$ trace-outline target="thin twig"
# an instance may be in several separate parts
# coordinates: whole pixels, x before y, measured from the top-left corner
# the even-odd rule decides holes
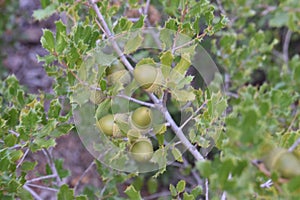
[[[157,199],[161,197],[169,196],[171,193],[168,191],[162,191],[164,192],[156,193],[142,198],[145,200]]]
[[[44,186],[33,184],[24,184],[28,186],[37,188],[51,191],[56,192],[60,191],[58,190],[57,189]]]
[[[29,148],[28,148],[23,155],[21,159],[17,165],[16,168],[19,168],[20,166],[23,162],[25,158],[29,152]]]
[[[53,174],[54,176],[55,174],[57,185],[60,186],[61,186],[62,182],[61,184],[61,180],[58,173],[54,162],[51,154],[48,150],[44,148],[43,150],[42,150],[46,157],[48,162],[49,166],[50,167]]]
[[[9,134],[10,133],[16,136],[17,137],[19,137],[20,134],[12,130],[9,130]]]
[[[92,161],[90,164],[82,174],[76,183],[73,190],[74,190],[75,195],[76,194],[78,187],[81,181],[86,175],[94,165],[95,163],[95,161]]]
[[[29,192],[36,200],[43,200],[36,192],[26,185],[23,185],[23,188]]]
[[[156,106],[154,104],[142,101],[126,95],[120,94],[118,95],[116,95],[116,97],[120,97],[128,100],[139,104],[142,105],[153,108]]]
[[[209,182],[207,178],[205,180],[205,200],[209,200]]]
[[[175,122],[166,108],[161,109],[163,110],[160,109],[162,114],[164,114],[166,120],[169,122],[172,129],[176,135],[179,139],[180,140],[181,140],[183,144],[189,151],[194,157],[197,161],[203,161],[205,160],[203,156],[200,153],[190,142],[186,137],[183,132],[182,129],[179,128]]]
[[[290,30],[288,30],[285,36],[283,47],[283,58],[286,65],[288,66],[289,56],[289,46],[292,33],[292,31]]]
[[[297,118],[299,114],[298,110],[297,110],[287,130],[288,131],[290,131],[292,129],[293,125]]]
[[[192,120],[200,111],[201,110],[206,106],[207,101],[204,101],[202,105],[193,113],[194,114],[190,116],[180,127],[180,129],[184,129],[182,128],[187,125],[185,124],[189,124],[187,123]]]
[[[26,181],[25,185],[26,184],[27,184],[38,181],[47,179],[56,178],[56,175],[52,174],[53,175],[48,175],[36,178],[31,179]]]
[[[300,138],[298,138],[294,143],[288,150],[289,152],[293,152],[297,147],[298,146],[300,145]]]
[[[148,14],[150,3],[151,0],[147,0],[146,3],[145,8],[144,6],[143,14],[146,15]]]

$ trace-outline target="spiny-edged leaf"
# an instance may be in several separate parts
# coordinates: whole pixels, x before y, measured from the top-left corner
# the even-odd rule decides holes
[[[40,138],[35,138],[33,141],[33,143],[37,145],[38,149],[36,149],[36,150],[44,148],[54,147],[56,144],[55,139],[51,138],[50,139]]]
[[[60,200],[73,200],[74,198],[74,192],[71,188],[70,190],[69,187],[65,184],[61,186],[58,193],[57,194],[57,199]]]
[[[176,188],[176,189],[178,193],[182,193],[185,189],[186,183],[184,180],[181,180],[177,183]]]
[[[116,25],[113,29],[115,33],[120,33],[124,31],[129,31],[133,25],[133,22],[132,22],[126,18],[123,17],[119,19],[117,24]]]
[[[183,75],[185,75],[185,74],[187,70],[190,66],[191,65],[190,56],[188,53],[183,53],[181,56],[181,58],[179,62],[175,67],[174,70],[175,70],[179,73]]]
[[[66,27],[61,20],[60,20],[55,23],[56,25],[56,40],[55,49],[57,53],[62,53],[62,51],[66,48],[67,44],[66,37],[67,37],[66,32]]]
[[[37,164],[37,162],[34,162],[24,161],[21,166],[22,171],[26,171],[25,172],[33,170]]]
[[[85,195],[79,195],[81,196],[76,196],[76,198],[74,199],[79,200],[88,200],[88,197]]]
[[[139,48],[143,41],[143,38],[139,35],[141,34],[137,34],[136,36],[129,39],[125,45],[124,50],[124,52],[125,54],[129,54],[134,52]]]
[[[165,28],[168,29],[175,31],[179,30],[178,29],[178,25],[177,27],[178,22],[177,19],[171,18],[169,18],[169,20],[165,22]]]
[[[157,163],[158,164],[160,169],[154,176],[155,177],[159,176],[158,175],[163,173],[164,172],[165,172],[167,164],[167,149],[166,147],[162,147],[160,148],[154,152],[153,156],[151,160],[151,162]]]
[[[171,52],[172,51],[167,51],[163,53],[162,53],[161,57],[160,55],[161,67],[162,73],[165,78],[168,78],[170,72],[172,68],[171,68],[174,57]]]
[[[53,99],[50,104],[50,107],[48,113],[48,117],[51,118],[59,118],[57,117],[61,114],[60,113],[62,107],[59,101],[59,99]]]
[[[141,15],[138,21],[136,21],[132,27],[132,29],[139,29],[143,27],[144,25],[144,21],[146,16],[145,15]]]
[[[56,12],[56,9],[57,5],[53,3],[53,4],[48,5],[45,9],[39,9],[34,11],[33,13],[33,17],[37,20],[41,20],[45,19],[49,17]]]
[[[13,151],[9,153],[9,155],[11,162],[15,162],[19,160],[23,155],[24,154],[22,150],[16,150],[18,151]]]
[[[162,44],[162,49],[171,49],[173,43],[174,35],[174,31],[172,31],[168,29],[163,29],[160,31],[160,35],[159,37]]]
[[[157,135],[164,134],[166,132],[167,128],[165,124],[155,124],[153,128],[155,130],[153,130],[155,134],[159,134]]]
[[[50,30],[44,29],[43,30],[43,36],[41,38],[41,43],[43,47],[44,48],[48,50],[49,52],[53,52],[55,47],[55,42],[53,34]]]
[[[195,100],[195,95],[192,91],[180,90],[175,89],[175,90],[172,91],[173,97],[177,100],[181,102],[184,102],[191,101]]]
[[[196,187],[192,189],[191,194],[192,194],[194,198],[196,198],[200,195],[201,195],[203,191],[202,192],[202,187],[198,185],[197,187],[196,185]]]
[[[63,161],[65,160],[61,159],[57,159],[53,162],[55,163],[55,167],[56,167],[59,177],[62,179],[68,176],[69,176],[70,173],[69,170],[64,169],[63,165]]]
[[[109,53],[104,53],[101,49],[97,49],[94,53],[93,55],[95,58],[96,59],[96,63],[100,65],[101,66],[109,66],[114,62],[117,60],[117,55],[112,54],[115,52]]]
[[[4,139],[4,142],[6,146],[11,147],[15,145],[17,141],[17,136],[13,134],[11,134],[7,135]]]
[[[177,191],[174,185],[170,184],[169,189],[171,193],[171,194],[173,197],[177,196]]]
[[[172,153],[176,161],[181,162],[183,162],[182,155],[179,149],[175,147],[173,148],[172,149]]]
[[[133,200],[142,200],[142,198],[139,191],[135,191],[137,190],[131,185],[129,186],[128,186],[124,192],[128,195],[129,198]]]
[[[195,200],[194,196],[190,194],[189,194],[186,192],[184,192],[183,196],[183,200]]]

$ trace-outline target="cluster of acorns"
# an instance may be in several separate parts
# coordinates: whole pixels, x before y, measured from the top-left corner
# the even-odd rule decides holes
[[[131,157],[138,162],[145,162],[149,161],[152,157],[153,153],[153,147],[152,143],[150,139],[146,137],[146,133],[150,130],[153,122],[153,114],[150,108],[142,106],[132,112],[128,120],[131,129],[127,132],[128,146]],[[162,79],[161,73],[160,69],[148,64],[138,66],[134,69],[133,74],[134,78],[141,88],[149,92],[153,92],[158,89]],[[102,117],[97,121],[96,125],[100,130],[101,132],[110,137],[118,137],[122,135],[120,130],[116,122],[116,118],[118,117],[118,114],[113,115],[109,114]],[[126,84],[130,78],[130,74],[121,64],[110,67],[106,72],[107,74],[107,82],[112,85],[116,81],[120,81],[120,80]],[[106,97],[102,91],[98,90],[93,90],[95,91],[91,92],[90,101],[96,104],[100,104]]]
[[[153,153],[153,148],[152,143],[150,139],[146,137],[145,133],[147,133],[152,123],[152,113],[151,109],[142,106],[133,111],[130,115],[128,121],[130,125],[131,129],[127,133],[128,143],[130,155],[133,159],[139,162],[145,162],[149,161],[152,157]],[[104,134],[111,137],[118,137],[120,134],[120,130],[116,122],[115,115],[109,114],[99,119],[96,125],[100,130]]]

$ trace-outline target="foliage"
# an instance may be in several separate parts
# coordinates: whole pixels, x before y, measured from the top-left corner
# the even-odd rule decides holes
[[[272,199],[276,198],[293,199],[300,195],[299,176],[284,181],[275,170],[262,171],[260,160],[276,147],[282,147],[300,155],[299,106],[300,62],[299,49],[292,49],[293,43],[299,43],[300,23],[299,4],[298,0],[283,0],[278,3],[271,1],[252,1],[238,0],[234,2],[228,0],[212,2],[206,0],[194,1],[177,0],[169,1],[148,1],[140,4],[136,1],[95,1],[41,0],[42,8],[32,15],[38,20],[42,20],[54,13],[65,13],[67,21],[57,20],[55,31],[44,29],[40,44],[48,51],[48,55],[37,58],[43,63],[48,75],[54,77],[53,94],[29,95],[12,75],[0,84],[0,175],[0,199],[26,199],[39,198],[37,193],[30,188],[31,180],[26,180],[26,173],[34,169],[38,161],[23,161],[28,152],[43,151],[48,160],[48,173],[41,177],[47,187],[53,190],[59,199],[140,199],[144,198],[181,199]],[[94,189],[86,188],[81,194],[61,181],[69,174],[62,166],[62,160],[54,160],[50,153],[58,137],[71,131],[76,126],[79,135],[85,134],[83,142],[95,157],[91,166],[95,165],[105,187]],[[201,50],[200,45],[207,49],[219,67],[220,74],[197,74],[190,73],[192,66],[196,67],[193,59],[194,53]],[[128,152],[132,138],[128,142],[127,133],[133,129],[138,131],[137,137],[153,144],[154,151],[150,161],[144,158],[134,161]],[[135,127],[131,120],[132,113],[142,106],[150,107],[152,119],[147,121],[147,129]],[[143,87],[133,73],[134,69],[149,65],[156,69],[155,77]],[[100,118],[111,113],[114,117],[111,136],[106,136],[94,126]],[[95,104],[89,101],[90,95],[95,90],[102,91],[101,100]],[[162,14],[157,25],[151,22],[151,9],[159,10]],[[205,67],[211,67],[209,55],[204,53],[205,58],[196,61],[204,63]],[[154,41],[144,30],[160,35]],[[116,186],[119,182],[125,185],[124,191],[119,191]],[[44,106],[45,101],[50,101],[50,107],[47,111]],[[158,185],[168,189],[167,194],[160,190]],[[135,12],[135,18],[129,17]],[[148,29],[155,25],[157,29]],[[112,145],[119,148],[112,149]]]

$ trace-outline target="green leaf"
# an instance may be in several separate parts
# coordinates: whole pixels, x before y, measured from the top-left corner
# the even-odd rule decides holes
[[[152,177],[147,181],[147,186],[148,192],[151,194],[155,194],[153,193],[157,192],[158,188],[158,183],[157,179],[156,179]]]
[[[60,54],[60,52],[61,54],[66,47],[67,47],[67,43],[66,38],[67,36],[66,31],[66,27],[60,19],[59,21],[55,22],[56,26],[56,40],[55,51]]]
[[[55,119],[59,117],[60,113],[62,107],[59,101],[59,99],[53,99],[50,104],[49,110],[48,113],[48,117],[51,118]]]
[[[37,164],[37,162],[34,162],[24,161],[21,166],[21,168],[22,170],[28,172],[26,171],[30,171],[34,169]]]
[[[176,188],[176,189],[178,193],[182,193],[185,189],[186,183],[184,180],[181,180],[177,183]]]
[[[144,25],[144,21],[146,17],[145,15],[141,15],[138,21],[134,23],[134,25],[132,27],[133,31],[135,29],[139,29],[143,27]]]
[[[137,34],[136,36],[129,39],[125,45],[124,50],[124,52],[125,54],[129,54],[134,52],[139,48],[143,41],[143,38],[139,35],[141,34]]]
[[[76,200],[88,200],[88,197],[85,195],[79,195],[81,196],[76,196]]]
[[[129,186],[128,186],[124,192],[128,195],[129,199],[136,200],[142,200],[142,198],[139,191],[135,191],[137,190],[131,185]]]
[[[276,12],[276,14],[270,19],[269,24],[272,27],[281,27],[287,25],[289,20],[289,13],[287,12]]]
[[[192,189],[191,193],[195,199],[200,195],[202,194],[202,187],[200,186],[196,186],[196,187]]]
[[[202,162],[197,162],[196,164],[196,168],[197,168],[201,175],[201,176],[205,177],[209,177],[212,173],[213,172],[212,170],[211,161],[200,161]]]
[[[58,193],[57,194],[57,199],[60,200],[73,200],[74,198],[74,192],[71,188],[70,190],[69,187],[65,184],[61,186]]]
[[[184,102],[191,101],[195,100],[195,95],[192,91],[180,90],[174,89],[176,90],[172,90],[173,98],[181,102]]]
[[[5,144],[9,147],[11,147],[15,145],[17,141],[17,137],[15,135],[11,134],[10,134],[8,135],[4,138],[4,140]]]
[[[43,47],[44,48],[48,50],[49,52],[53,52],[55,47],[55,42],[53,34],[50,30],[44,29],[43,30],[43,35],[41,39],[41,43]]]
[[[188,53],[183,53],[182,55],[181,53],[181,58],[179,62],[175,67],[174,70],[175,70],[179,73],[183,75],[185,75],[187,70],[190,66],[191,65],[190,56]]]
[[[159,176],[158,175],[163,173],[164,172],[165,172],[167,164],[167,148],[163,147],[160,148],[154,152],[154,153],[150,161],[158,164],[160,169],[156,174],[156,175],[153,176],[155,177]]]
[[[53,3],[49,5],[46,8],[42,9],[35,10],[33,13],[33,17],[37,20],[41,20],[45,19],[49,17],[56,12],[56,9],[57,5]]]
[[[172,53],[170,52],[172,51],[167,51],[163,53],[162,53],[161,57],[160,55],[161,67],[162,73],[165,78],[168,78],[169,75],[172,68],[171,68],[174,57]]]
[[[117,24],[116,25],[113,29],[115,33],[120,33],[125,31],[129,31],[133,25],[133,23],[126,18],[123,17],[119,19]]]
[[[185,192],[183,195],[183,200],[195,200],[194,196]]]
[[[169,189],[171,193],[172,196],[175,197],[177,196],[177,191],[175,187],[173,186],[175,185],[170,184]]]
[[[15,162],[22,158],[22,157],[24,154],[22,150],[16,150],[18,151],[13,151],[9,153],[9,156],[12,162]]]
[[[65,160],[62,159],[57,159],[53,162],[55,163],[55,167],[56,167],[59,177],[62,179],[69,176],[70,174],[69,170],[64,169],[63,165],[63,161]]]
[[[173,148],[172,149],[172,153],[176,161],[181,162],[183,162],[182,155],[179,149],[175,147]]]

